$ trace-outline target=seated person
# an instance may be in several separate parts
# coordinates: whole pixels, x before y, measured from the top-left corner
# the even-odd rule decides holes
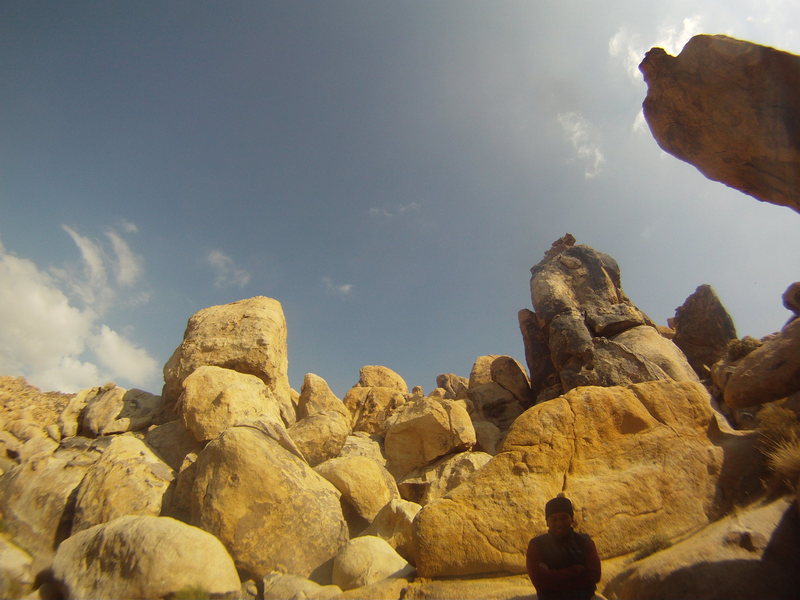
[[[561,494],[546,503],[545,511],[548,533],[533,538],[529,543],[526,556],[527,568],[530,579],[536,589],[539,600],[590,600],[594,595],[597,583],[601,576],[601,566],[594,542],[588,535],[576,532],[573,528],[574,523],[572,502]]]

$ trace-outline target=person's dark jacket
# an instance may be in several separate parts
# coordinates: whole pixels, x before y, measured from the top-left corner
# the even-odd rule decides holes
[[[600,562],[594,542],[588,535],[579,533],[573,530],[564,540],[560,540],[548,533],[532,539],[529,543],[526,558],[528,574],[537,591],[538,600],[587,600],[592,598],[601,575]]]

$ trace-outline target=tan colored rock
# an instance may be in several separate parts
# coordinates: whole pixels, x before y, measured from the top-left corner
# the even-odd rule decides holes
[[[60,445],[49,437],[33,437],[19,447],[17,457],[20,462],[35,461],[45,459],[54,453]]]
[[[78,488],[76,499],[72,533],[127,515],[145,515],[158,516],[161,511],[163,498],[169,485],[174,479],[174,474],[168,465],[160,459],[138,438],[128,435],[115,436],[101,456],[88,470]]]
[[[406,403],[406,399],[403,393],[394,388],[384,387],[363,387],[355,386],[348,391],[343,401],[351,415],[353,428],[354,431],[362,431],[372,434],[385,435],[386,422],[395,411]]]
[[[180,420],[175,420],[160,425],[151,427],[144,436],[144,441],[153,451],[159,457],[175,471],[179,470],[187,454],[200,452],[202,444],[196,440],[193,434],[185,428]]]
[[[175,403],[182,392],[181,384],[194,370],[203,365],[217,366],[260,377],[273,394],[280,407],[282,419],[287,426],[296,421],[288,379],[287,336],[285,319],[281,304],[276,300],[260,296],[218,306],[214,306],[200,310],[189,319],[183,340],[164,367],[165,386],[162,394],[166,402]]]
[[[61,429],[62,438],[68,438],[78,435],[80,427],[80,416],[86,407],[89,400],[102,392],[111,388],[114,384],[108,384],[107,386],[95,387],[82,390],[72,396],[66,406],[61,412],[58,419],[58,423]]]
[[[387,432],[385,440],[385,451],[387,459],[387,469],[396,477],[401,477],[415,469],[426,465],[447,454],[471,449],[476,441],[474,428],[467,412],[462,405],[453,401],[424,398],[406,406],[394,419]]]
[[[161,408],[161,397],[136,389],[127,390],[118,386],[104,386],[99,393],[87,395],[87,403],[81,414],[81,430],[91,436],[107,435],[143,429],[152,424],[154,418]]]
[[[13,435],[22,442],[26,442],[34,438],[41,438],[46,436],[46,433],[40,425],[28,419],[22,418],[18,418],[7,422],[4,429]]]
[[[176,469],[177,473],[174,487],[169,494],[165,495],[161,515],[171,517],[184,522],[190,522],[191,518],[191,507],[192,489],[196,473],[196,463],[199,451],[197,452],[191,452],[185,455],[180,466]]]
[[[503,435],[499,428],[494,423],[484,420],[473,420],[473,424],[476,434],[476,444],[473,450],[487,453],[494,456],[497,453],[498,447],[503,437]]]
[[[280,420],[280,407],[262,380],[258,377],[215,366],[205,365],[199,367],[185,378],[182,383],[182,391],[178,405],[178,412],[184,425],[194,436],[197,441],[207,441],[215,438],[228,428],[240,422],[266,415],[269,420]]]
[[[107,523],[95,526],[70,537],[59,546],[52,567],[54,578],[64,591],[66,597],[77,600],[83,599],[112,598],[121,599],[166,598],[191,588],[216,597],[239,594],[240,582],[233,561],[220,541],[210,534],[197,528],[167,517],[143,516],[124,516]]]
[[[338,456],[348,436],[351,432],[349,418],[338,411],[321,411],[299,420],[288,429],[288,433],[310,465],[315,466],[334,457]]]
[[[232,427],[208,444],[198,456],[191,498],[191,515],[192,523],[216,535],[225,545],[239,569],[245,576],[258,577],[279,567],[289,573],[306,577],[334,556],[347,538],[347,526],[342,513],[338,490],[302,461],[265,434],[251,427]]]
[[[352,456],[330,459],[318,465],[314,470],[335,486],[341,494],[344,513],[350,525],[350,530],[357,532],[365,528],[375,517],[382,508],[393,499],[401,498],[396,483],[390,473],[381,465],[366,457]]]
[[[515,359],[509,356],[500,356],[491,363],[491,374],[492,380],[511,392],[518,401],[527,407],[531,405],[534,401],[528,376],[521,364]]]
[[[289,599],[318,600],[327,600],[338,597],[343,592],[337,585],[321,585],[308,579],[294,575],[273,572],[266,575],[263,579],[263,595],[258,597],[264,600],[285,600]]]
[[[48,565],[58,544],[69,534],[72,522],[70,500],[73,493],[83,478],[88,465],[64,458],[54,456],[42,461],[30,461],[12,468],[0,476],[0,513],[8,532],[15,542],[31,554],[35,573]]]
[[[339,455],[342,457],[351,456],[364,456],[370,458],[383,466],[387,463],[381,445],[381,438],[362,432],[355,432],[347,437],[344,445]]]
[[[698,381],[698,376],[691,367],[682,351],[672,342],[660,335],[654,327],[648,326],[638,326],[612,337],[611,340],[624,346],[632,351],[638,356],[646,360],[660,368],[671,378],[676,381]]]
[[[673,537],[703,525],[728,506],[721,506],[717,486],[722,468],[724,446],[737,437],[711,408],[708,393],[699,383],[668,381],[607,388],[583,387],[529,409],[514,423],[503,444],[502,451],[461,486],[422,508],[414,523],[417,569],[423,577],[524,571],[524,554],[529,539],[545,530],[543,504],[564,488],[577,508],[582,528],[594,538],[602,559],[633,551],[654,534]]]
[[[786,325],[781,332],[767,340],[759,347],[748,354],[738,362],[727,380],[724,390],[724,402],[733,409],[760,404],[788,396],[800,389],[800,319],[795,319]]]
[[[4,536],[0,534],[0,597],[12,599],[25,597],[31,592],[35,579],[35,575],[32,569],[33,561],[29,554],[14,544]]]
[[[468,388],[472,388],[486,384],[493,383],[492,372],[492,363],[501,356],[497,355],[484,355],[476,358],[472,367],[469,378]]]
[[[297,418],[301,419],[319,412],[335,410],[350,419],[351,415],[349,411],[342,402],[331,390],[326,381],[322,378],[312,373],[307,373],[304,377],[302,388],[298,399]]]
[[[475,472],[491,460],[492,455],[482,452],[461,452],[442,459],[411,474],[399,481],[397,486],[402,498],[424,506],[430,502],[445,495],[449,492],[468,480]]]
[[[375,536],[365,536],[351,539],[337,555],[333,564],[333,583],[344,590],[362,587],[387,578],[401,578],[409,576],[413,571],[413,567],[404,559],[383,539]]]
[[[534,398],[539,399],[540,393],[549,388],[558,387],[558,392],[556,396],[561,393],[561,384],[550,354],[548,343],[548,332],[543,322],[539,323],[537,316],[534,312],[528,309],[523,309],[518,312],[518,321],[523,340],[526,362],[530,376],[531,391]]]
[[[674,343],[682,350],[693,369],[701,378],[709,379],[711,366],[723,357],[728,343],[737,337],[733,321],[711,286],[702,284],[676,310],[673,322],[675,329]]]
[[[465,378],[452,373],[445,373],[437,376],[436,380],[437,388],[442,388],[445,392],[443,397],[449,399],[462,399],[467,397],[467,390],[469,386],[469,380]]]
[[[800,58],[786,52],[721,35],[697,35],[690,40],[677,57],[670,56],[661,48],[651,48],[640,65],[648,90],[643,106],[644,116],[658,145],[668,153],[695,166],[706,177],[739,190],[758,199],[800,211],[800,147],[797,143],[796,119],[800,112],[800,103],[795,92],[800,84]]]
[[[360,369],[359,380],[356,386],[361,387],[382,387],[394,389],[402,394],[408,394],[408,386],[404,379],[394,371],[389,368],[384,366],[366,365]]]
[[[657,598],[684,598],[760,600],[766,598],[791,598],[797,591],[796,549],[799,535],[785,522],[789,502],[784,498],[767,503],[762,502],[737,510],[736,514],[720,520],[686,538],[666,542],[667,547],[633,562],[609,582],[603,591],[607,596],[624,600],[653,600]]]
[[[376,536],[386,540],[405,560],[411,560],[412,554],[412,523],[417,514],[422,507],[417,503],[401,499],[392,499],[380,510],[371,523],[361,534],[365,536]]]

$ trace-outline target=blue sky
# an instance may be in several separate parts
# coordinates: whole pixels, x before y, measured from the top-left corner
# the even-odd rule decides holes
[[[262,294],[280,300],[288,319],[290,383],[298,390],[307,371],[323,376],[340,396],[357,381],[360,365],[384,364],[429,392],[442,371],[467,375],[476,356],[506,353],[525,362],[516,311],[530,306],[528,270],[564,232],[618,259],[626,294],[660,324],[702,283],[713,284],[742,335],[762,336],[780,328],[789,316],[779,296],[798,275],[800,216],[786,208],[765,204],[713,182],[658,148],[639,114],[646,87],[635,69],[645,50],[660,44],[675,54],[694,33],[724,33],[800,53],[800,9],[794,2],[520,2],[426,1],[235,2],[41,2],[26,0],[0,3],[0,373],[25,376],[40,388],[72,391],[111,380],[159,393],[162,366],[180,341],[188,317],[201,308]]]

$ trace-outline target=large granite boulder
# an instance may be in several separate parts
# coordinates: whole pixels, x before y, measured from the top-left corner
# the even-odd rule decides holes
[[[189,454],[199,452],[202,448],[202,443],[197,441],[193,434],[187,430],[180,420],[173,420],[151,428],[147,432],[144,437],[144,441],[153,451],[160,458],[176,472],[180,469],[185,457]]]
[[[130,435],[114,436],[101,456],[88,470],[78,488],[75,503],[72,533],[127,515],[145,515],[158,516],[161,512],[164,496],[174,477],[172,469],[152,452],[144,442]]]
[[[335,598],[341,595],[342,589],[335,585],[321,585],[304,577],[276,572],[271,572],[263,578],[263,593],[258,599],[263,600],[326,600]]]
[[[677,57],[670,56],[661,48],[651,48],[640,65],[648,90],[643,106],[644,116],[656,141],[663,150],[693,165],[709,179],[721,182],[758,199],[800,211],[800,99],[796,92],[800,84],[800,57],[768,47],[719,35],[697,35],[690,40]]]
[[[341,509],[338,490],[304,462],[267,434],[252,427],[237,426],[230,428],[206,446],[197,458],[190,499],[191,523],[216,535],[226,546],[241,573],[257,579],[278,567],[291,574],[307,577],[334,556],[347,539],[348,531]]]
[[[357,456],[332,458],[318,465],[314,470],[334,485],[341,494],[346,517],[356,517],[360,526],[356,532],[365,528],[385,505],[394,499],[400,498],[396,483],[390,473],[381,465],[369,458]],[[352,523],[353,519],[347,519]],[[351,526],[351,531],[355,528]]]
[[[259,377],[216,366],[204,365],[199,367],[185,378],[181,383],[182,391],[177,407],[177,411],[184,425],[194,436],[197,441],[204,442],[215,438],[228,428],[240,422],[263,416],[273,421],[280,419],[281,409],[273,394]]]
[[[126,599],[183,597],[192,592],[196,597],[239,598],[240,582],[233,561],[220,541],[210,534],[197,528],[167,517],[143,516],[124,516],[110,522],[94,526],[72,536],[60,544],[52,565],[53,577],[63,591],[65,597],[76,600],[105,598]]]
[[[737,338],[736,330],[733,321],[710,285],[700,285],[676,310],[672,324],[675,330],[674,342],[682,351],[698,376],[704,379],[709,379],[711,366],[723,357],[727,346],[730,341]]]
[[[764,341],[764,343],[738,361],[724,384],[724,402],[732,408],[741,408],[784,398],[800,390],[800,319],[793,319],[780,332]]]
[[[297,418],[302,419],[319,412],[335,410],[346,416],[349,420],[351,416],[350,413],[343,403],[332,391],[326,381],[322,378],[312,373],[305,374],[298,400],[297,413]]]
[[[441,457],[451,453],[471,449],[476,443],[475,431],[468,413],[462,404],[456,401],[433,398],[421,398],[407,405],[395,415],[387,431],[385,441],[385,451],[387,459],[387,469],[397,478],[404,476],[415,469],[431,463]]]
[[[411,560],[413,539],[412,524],[414,519],[421,508],[419,504],[401,499],[391,499],[377,514],[369,526],[360,534],[366,536],[377,536],[386,540],[405,560]]]
[[[189,320],[181,343],[164,366],[164,385],[162,396],[166,402],[175,403],[182,393],[182,381],[199,367],[206,365],[221,367],[260,378],[278,402],[283,420],[288,426],[296,420],[288,378],[287,337],[286,323],[281,304],[277,300],[259,296],[224,305],[208,307],[197,312]]]
[[[492,455],[484,452],[461,452],[441,459],[432,464],[410,474],[398,482],[398,489],[402,498],[421,505],[425,505],[434,500],[445,495],[449,492],[468,480],[475,472],[491,460]]]
[[[0,533],[0,597],[12,599],[26,597],[35,583],[35,574],[33,570],[33,559],[28,553],[11,542]]]
[[[358,387],[381,387],[394,389],[403,394],[408,394],[408,386],[404,379],[397,373],[388,367],[376,365],[366,365],[361,368],[359,374],[359,380],[356,385]]]
[[[344,590],[362,587],[390,577],[403,578],[413,573],[413,567],[394,550],[384,539],[374,536],[365,536],[352,539],[341,549],[334,560],[333,567],[333,584]]]
[[[594,537],[602,559],[632,552],[653,535],[676,536],[708,523],[732,502],[728,497],[724,507],[718,485],[730,440],[739,438],[711,408],[709,394],[700,383],[660,381],[613,387],[583,387],[529,409],[513,424],[498,454],[460,486],[422,508],[414,522],[416,565],[421,576],[446,576],[499,572],[525,572],[524,557],[528,540],[546,529],[542,506],[564,488],[577,507],[581,528]]]
[[[556,241],[540,262],[531,269],[531,298],[535,312],[520,311],[519,317],[531,376],[540,379],[530,384],[538,400],[547,400],[576,387],[593,385],[609,386],[665,379],[681,381],[696,381],[697,377],[676,345],[661,336],[652,321],[629,300],[622,291],[619,268],[614,258],[583,245],[574,245],[574,238],[568,235]]]
[[[406,403],[406,395],[395,387],[368,387],[356,385],[345,394],[343,401],[351,416],[353,431],[361,431],[383,437],[386,432],[387,421],[391,415]]]
[[[299,420],[288,429],[288,433],[307,461],[312,467],[339,455],[351,431],[349,418],[338,411],[327,411],[317,412]]]

